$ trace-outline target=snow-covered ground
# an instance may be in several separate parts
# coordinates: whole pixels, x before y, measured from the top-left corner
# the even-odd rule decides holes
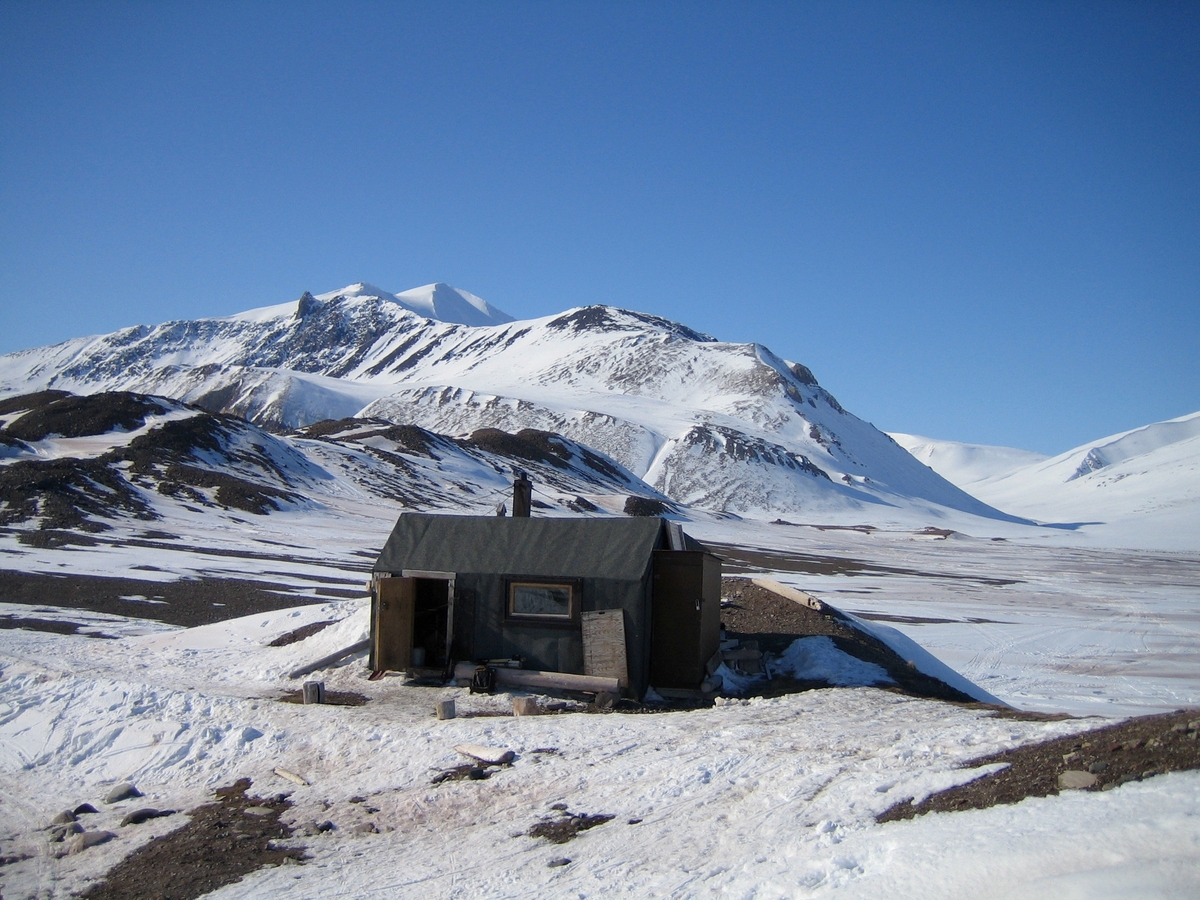
[[[214,897],[521,897],[535,896],[938,897],[1186,897],[1200,886],[1200,773],[1178,773],[1100,793],[1071,793],[1009,806],[877,826],[873,816],[894,804],[982,775],[954,767],[972,757],[1093,726],[1095,721],[1024,722],[866,688],[836,688],[769,700],[731,701],[710,710],[653,715],[469,717],[507,707],[507,696],[472,696],[463,688],[413,688],[392,677],[371,684],[355,663],[324,674],[328,688],[361,691],[373,699],[363,708],[297,706],[275,702],[288,668],[365,634],[367,618],[364,601],[344,601],[185,630],[144,624],[143,633],[112,640],[22,632],[7,633],[0,691],[0,768],[5,782],[3,839],[6,854],[37,851],[35,858],[0,868],[5,897],[66,897],[141,843],[180,824],[178,817],[117,829],[116,820],[135,806],[186,809],[205,801],[213,788],[245,776],[263,793],[290,791],[294,806],[285,816],[299,827],[333,820],[333,832],[296,839],[312,857],[305,865],[262,870]],[[39,829],[59,810],[87,801],[102,809],[87,825],[119,831],[116,841],[56,860]],[[485,780],[431,784],[431,776],[463,761],[453,748],[467,742],[514,750],[515,764]],[[565,846],[555,846],[524,834],[558,802],[575,812],[615,816]],[[272,650],[267,641],[304,623],[332,617],[342,621],[302,643]],[[134,781],[147,796],[110,807],[99,802],[112,781]],[[432,713],[437,700],[455,698],[460,718],[439,722]],[[272,773],[276,766],[301,774],[311,784],[299,787]],[[355,833],[354,826],[370,821],[379,833]]]
[[[509,698],[472,696],[461,688],[411,688],[395,677],[368,683],[360,661],[323,674],[329,690],[354,690],[372,698],[365,707],[308,707],[276,703],[292,667],[358,640],[368,629],[364,600],[272,612],[192,630],[40,606],[35,615],[82,623],[81,634],[0,631],[0,765],[3,855],[37,852],[35,858],[0,868],[4,897],[67,897],[139,844],[178,825],[178,816],[118,829],[115,822],[135,805],[188,810],[209,798],[211,789],[248,776],[262,794],[291,791],[297,827],[329,819],[339,827],[330,834],[296,838],[313,857],[304,866],[263,870],[216,893],[217,897],[497,897],[660,896],[809,897],[1192,897],[1200,888],[1200,773],[1173,774],[1099,793],[1070,793],[1011,806],[877,825],[873,817],[891,804],[969,779],[957,763],[1011,746],[1096,726],[1097,719],[1027,723],[869,688],[835,688],[770,700],[733,701],[709,710],[634,716],[568,714],[530,718],[469,717],[468,713],[506,710]],[[954,534],[943,539],[902,528],[871,533],[713,520],[689,524],[689,533],[722,545],[734,573],[748,554],[774,578],[810,592],[881,629],[894,628],[1001,699],[1020,707],[1114,716],[1200,705],[1200,628],[1193,605],[1200,590],[1200,558],[1196,554],[1098,551]],[[128,574],[132,565],[155,566],[149,577],[229,575],[312,585],[321,572],[352,585],[392,523],[381,508],[347,497],[360,516],[353,531],[328,518],[283,511],[238,526],[197,515],[183,541],[50,550],[5,544],[10,569]],[[88,828],[113,828],[118,840],[56,860],[41,831],[55,813],[86,801],[103,808]],[[467,742],[516,751],[516,764],[484,781],[429,783],[434,773],[463,761],[453,748]],[[524,836],[555,805],[616,817],[562,847]],[[305,623],[331,618],[342,621],[301,643],[273,650],[268,641]],[[113,809],[99,802],[110,783],[132,779],[148,796]],[[455,697],[461,718],[437,721],[436,700]],[[300,788],[272,774],[277,766],[302,774],[311,784]],[[196,552],[197,547],[274,553],[248,557]],[[2,614],[34,615],[35,609],[6,604]],[[828,558],[841,561],[841,574],[818,571]],[[354,826],[369,819],[380,833],[355,834]]]

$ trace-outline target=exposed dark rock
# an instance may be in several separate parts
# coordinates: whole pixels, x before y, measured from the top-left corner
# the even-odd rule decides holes
[[[624,505],[624,514],[628,516],[650,517],[661,516],[668,512],[667,504],[659,499],[634,496],[628,496]]]
[[[40,441],[52,434],[70,438],[97,435],[117,430],[131,431],[144,426],[147,415],[165,412],[166,408],[161,401],[142,395],[125,392],[109,392],[95,395],[59,397],[33,409],[9,424],[4,431],[10,436],[27,442]],[[42,397],[51,392],[43,392]]]

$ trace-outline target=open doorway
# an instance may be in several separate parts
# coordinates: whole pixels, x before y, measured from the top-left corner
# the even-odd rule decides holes
[[[405,571],[401,577],[377,578],[375,596],[375,638],[372,667],[376,670],[448,669],[450,662],[450,647],[453,636],[454,575],[449,573],[417,572]]]

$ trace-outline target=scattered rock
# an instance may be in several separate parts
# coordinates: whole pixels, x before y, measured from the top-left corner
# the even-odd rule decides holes
[[[57,825],[75,822],[77,817],[75,813],[71,811],[63,811],[56,815],[51,821],[51,825]]]
[[[331,820],[326,820],[315,825],[316,829],[318,833],[326,833],[334,830],[337,828]]]
[[[378,833],[378,830],[376,826],[373,822],[363,822],[355,825],[351,830],[351,834],[371,834]]]
[[[67,836],[84,832],[83,826],[77,822],[71,822],[52,826],[49,835],[49,841],[53,843],[62,842]]]
[[[89,803],[84,803],[74,808],[73,813],[77,816],[84,814],[93,814],[98,813],[97,809]]]
[[[547,866],[552,868],[555,867],[562,867],[570,864],[571,860],[565,857],[556,857],[548,861]]]
[[[502,765],[511,763],[515,756],[514,751],[505,749],[489,747],[476,744],[462,744],[455,747],[456,752],[490,765]]]
[[[140,824],[151,819],[173,815],[175,810],[159,810],[152,808],[142,808],[133,811],[126,815],[121,821],[121,826],[133,825]]]
[[[1096,775],[1101,774],[1107,771],[1109,767],[1108,763],[1100,760],[1098,760],[1090,764],[1087,771],[1092,774]]]
[[[471,780],[483,780],[489,777],[489,774],[486,769],[478,766],[473,766],[468,770],[467,777]]]
[[[1096,785],[1097,781],[1095,774],[1081,770],[1068,770],[1058,775],[1058,785],[1061,790],[1084,789],[1090,788]]]
[[[584,813],[576,814],[563,810],[555,810],[560,814],[555,818],[541,821],[532,826],[527,833],[531,837],[541,837],[557,844],[564,844],[576,837],[579,832],[601,825],[613,819],[613,815],[599,814],[591,815]]]
[[[76,854],[90,848],[105,843],[117,836],[113,832],[105,831],[95,831],[76,834],[66,844],[66,854],[71,855]]]
[[[126,799],[143,796],[142,792],[131,783],[126,782],[115,785],[105,797],[104,802],[110,804],[116,803]]]
[[[251,806],[243,809],[243,813],[247,815],[258,816],[267,816],[273,814],[274,810],[263,806]]]

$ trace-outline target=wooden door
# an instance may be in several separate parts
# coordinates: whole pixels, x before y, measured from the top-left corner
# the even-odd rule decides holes
[[[374,668],[378,670],[404,670],[410,667],[412,655],[416,590],[416,578],[378,578]]]

